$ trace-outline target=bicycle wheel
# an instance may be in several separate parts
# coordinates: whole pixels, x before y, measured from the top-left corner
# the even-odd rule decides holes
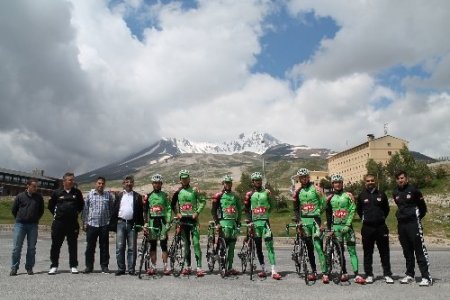
[[[207,245],[206,256],[208,268],[211,273],[214,269],[215,262],[214,243],[214,236],[209,236],[208,238]]]
[[[329,276],[335,284],[339,284],[341,280],[341,277],[343,273],[343,254],[341,250],[339,242],[335,238],[330,238],[328,242],[327,241],[328,248],[326,253],[327,257],[327,261],[329,269]]]
[[[249,251],[248,250],[248,245],[244,240],[243,245],[239,253],[238,254],[239,259],[240,257],[241,263],[242,272],[243,274],[246,272],[248,263],[248,255]]]
[[[304,275],[304,279],[306,284],[309,285],[309,276],[311,272],[309,270],[309,260],[307,248],[306,244],[303,241],[302,243],[300,257],[301,267],[302,265]]]
[[[292,259],[294,262],[296,270],[296,272],[300,278],[301,274],[301,246],[299,241],[295,241],[294,247],[292,253]]]
[[[249,241],[249,245],[248,249],[249,253],[248,256],[249,258],[248,263],[249,261],[250,275],[250,280],[253,280],[253,275],[255,271],[256,268],[254,263],[256,250],[256,246],[255,242],[253,238],[250,238]]]
[[[142,269],[144,265],[145,260],[147,260],[149,255],[148,254],[148,243],[146,235],[145,237],[144,235],[141,246],[138,253],[139,253],[140,260],[138,274],[138,278],[141,279],[142,279],[141,273],[142,275]],[[148,262],[146,262],[145,266],[145,270],[147,270],[148,265],[147,267]]]
[[[182,239],[180,235],[175,235],[174,239],[173,239],[169,254],[170,256],[170,265],[172,272],[175,277],[178,277],[181,273],[182,270],[184,266],[184,258],[183,247],[183,243]]]
[[[228,254],[227,250],[227,246],[225,241],[221,236],[218,240],[218,245],[217,250],[219,257],[219,265],[221,277],[224,278],[226,275],[228,270],[227,267],[227,254]]]

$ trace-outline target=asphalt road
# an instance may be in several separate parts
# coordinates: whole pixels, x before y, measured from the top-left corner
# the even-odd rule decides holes
[[[50,239],[47,233],[42,235],[38,239],[35,275],[27,275],[24,269],[26,246],[25,242],[18,276],[9,277],[12,242],[12,233],[3,231],[0,235],[0,299],[166,299],[306,299],[448,299],[450,295],[450,248],[430,249],[431,264],[430,269],[435,281],[433,287],[419,287],[418,282],[408,285],[402,285],[396,280],[403,276],[404,268],[404,261],[400,248],[394,247],[391,252],[392,268],[396,282],[392,285],[385,284],[381,277],[381,272],[377,251],[374,257],[374,272],[378,279],[374,284],[362,286],[352,283],[348,285],[323,284],[319,281],[312,286],[308,286],[296,275],[290,256],[290,247],[276,247],[277,269],[284,276],[280,282],[270,278],[263,280],[257,279],[251,282],[247,274],[223,279],[215,272],[199,279],[194,276],[176,278],[171,276],[146,277],[141,280],[136,276],[117,276],[99,273],[98,250],[96,256],[95,273],[74,275],[69,272],[67,244],[62,245],[59,273],[53,276],[47,274],[50,264],[49,257]],[[84,237],[80,236],[79,243],[79,252],[80,271],[84,269],[84,256],[85,244]],[[110,270],[116,270],[114,238],[110,240]],[[362,269],[362,252],[359,247],[360,269]],[[235,267],[240,266],[239,258],[235,257]],[[421,278],[416,277],[416,282]]]

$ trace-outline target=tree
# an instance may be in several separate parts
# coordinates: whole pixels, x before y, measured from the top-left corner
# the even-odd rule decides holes
[[[246,192],[250,191],[252,188],[251,180],[250,175],[246,173],[242,173],[240,179],[240,183],[236,188],[236,192],[238,195],[240,199],[244,199]]]
[[[388,189],[389,185],[389,177],[388,179],[387,174],[386,167],[380,162],[376,163],[373,159],[369,159],[366,164],[367,173],[370,174],[374,175],[377,181],[378,185],[378,189],[384,190]]]

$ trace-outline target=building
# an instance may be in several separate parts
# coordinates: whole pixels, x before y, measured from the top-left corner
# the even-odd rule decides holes
[[[389,161],[392,155],[398,152],[404,147],[408,145],[408,141],[388,135],[376,139],[373,134],[367,134],[368,140],[364,143],[343,151],[332,156],[327,159],[328,169],[329,174],[339,174],[343,176],[346,184],[358,182],[363,179],[364,175],[367,173],[366,164],[369,159],[373,159],[375,162],[385,164]]]
[[[27,173],[8,169],[0,168],[0,196],[14,196],[26,189],[26,184],[29,179],[34,178],[38,180],[38,191],[44,195],[50,195],[52,191],[60,186],[61,180],[59,179],[44,176],[42,170],[35,170],[31,173]]]

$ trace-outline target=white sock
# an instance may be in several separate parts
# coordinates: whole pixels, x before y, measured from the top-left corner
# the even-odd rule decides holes
[[[273,274],[277,273],[275,269],[275,265],[271,265],[272,273]]]

